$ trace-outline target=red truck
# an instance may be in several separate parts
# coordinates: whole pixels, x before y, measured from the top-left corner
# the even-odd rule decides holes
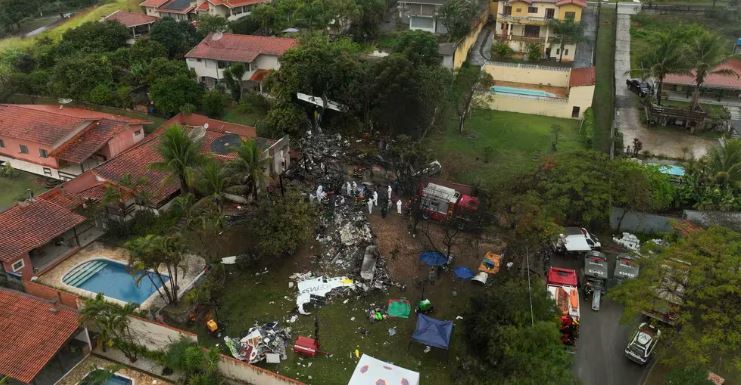
[[[578,335],[580,315],[580,309],[578,287],[578,277],[575,270],[555,267],[551,267],[548,271],[547,278],[547,289],[550,295],[555,301],[560,312],[560,326],[562,342],[567,345],[574,345]]]
[[[471,187],[464,185],[435,181],[427,181],[420,184],[417,194],[422,215],[426,219],[430,219],[438,221],[445,221],[452,218],[468,221],[478,210],[479,206],[479,199],[470,195]]]

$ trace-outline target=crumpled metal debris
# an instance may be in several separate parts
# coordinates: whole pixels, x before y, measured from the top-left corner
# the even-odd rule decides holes
[[[255,363],[265,360],[267,354],[277,354],[283,360],[287,359],[287,347],[291,340],[290,332],[291,328],[283,328],[279,326],[278,322],[272,322],[261,325],[257,325],[249,329],[248,333],[244,337],[240,339],[228,337],[224,337],[225,344],[234,358],[251,363]]]

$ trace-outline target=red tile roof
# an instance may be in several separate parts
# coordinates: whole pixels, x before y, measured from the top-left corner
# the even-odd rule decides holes
[[[224,133],[234,133],[244,137],[253,138],[257,136],[255,127],[212,119],[203,115],[191,113],[192,114],[179,114],[165,122],[160,127],[160,129],[165,129],[175,124],[178,124],[184,126],[199,127],[208,124],[208,130]]]
[[[57,106],[49,105],[34,105],[0,104],[0,135],[33,142],[52,147],[60,146],[66,139],[72,137],[91,124],[94,120],[106,119],[133,124],[144,124],[148,122],[142,120],[111,114],[70,107],[61,109]]]
[[[10,262],[22,256],[28,252],[45,244],[67,231],[86,220],[83,216],[77,214],[58,204],[42,199],[22,202],[0,213],[0,260]]]
[[[115,136],[127,130],[133,130],[129,124],[107,120],[100,120],[95,123],[81,135],[67,142],[50,153],[50,156],[73,163],[78,164],[83,162],[94,154],[109,142]]]
[[[596,74],[595,67],[586,67],[584,68],[575,68],[571,69],[569,81],[569,87],[574,87],[596,85]]]
[[[199,44],[186,54],[186,58],[197,58],[250,63],[260,54],[269,55],[280,56],[298,43],[295,39],[263,36],[244,35],[225,33],[218,39],[214,39],[215,34],[209,33]]]
[[[737,90],[741,90],[741,78],[735,75],[709,74],[705,79],[703,86],[705,88],[715,88]],[[690,74],[670,74],[665,77],[664,83],[674,85],[683,85],[694,86],[695,84],[694,75]],[[731,69],[741,76],[741,59],[737,58],[730,58],[713,70],[726,69]]]
[[[58,305],[52,310],[52,304],[42,299],[18,292],[0,288],[0,340],[2,344],[0,351],[0,375],[7,376],[24,383],[30,383],[73,335],[79,329],[78,315],[74,310]]]
[[[223,5],[229,8],[250,5],[265,3],[269,3],[271,0],[208,0],[211,4],[218,5]]]
[[[588,5],[587,4],[586,0],[560,0],[556,2],[556,6],[561,6],[569,4],[573,4],[578,6],[584,8]]]
[[[139,6],[144,7],[157,8],[163,5],[169,1],[170,0],[146,0],[139,4]]]
[[[260,82],[265,79],[266,76],[272,72],[272,70],[266,69],[257,69],[250,78],[250,80]]]
[[[56,187],[41,194],[37,196],[38,199],[42,199],[56,204],[65,208],[69,210],[73,210],[79,207],[83,203],[80,197],[66,191],[61,187]]]
[[[160,19],[157,17],[148,15],[141,13],[135,13],[124,11],[119,10],[105,17],[104,20],[109,21],[115,21],[129,28],[137,26],[149,24],[153,23]]]
[[[209,3],[207,2],[203,2],[203,3],[197,6],[196,9],[198,11],[208,11],[209,9]]]

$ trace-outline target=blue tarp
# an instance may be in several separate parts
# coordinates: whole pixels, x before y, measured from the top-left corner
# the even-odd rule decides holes
[[[419,259],[424,263],[430,266],[441,266],[447,264],[448,258],[439,252],[427,251],[429,252],[424,252],[420,254]]]
[[[416,328],[412,336],[413,341],[426,345],[447,350],[449,347],[453,326],[453,321],[438,320],[427,316],[423,314],[419,314],[417,320]]]
[[[454,272],[456,276],[460,279],[465,280],[470,280],[475,274],[472,270],[464,266],[458,266],[454,268]]]

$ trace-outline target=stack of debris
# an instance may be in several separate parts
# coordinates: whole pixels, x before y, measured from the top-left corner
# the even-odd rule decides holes
[[[233,357],[251,363],[255,363],[265,360],[269,363],[277,363],[287,358],[286,352],[287,347],[291,340],[290,333],[290,328],[283,328],[279,326],[278,322],[271,322],[263,325],[250,328],[246,336],[240,339],[224,337],[225,343]]]

